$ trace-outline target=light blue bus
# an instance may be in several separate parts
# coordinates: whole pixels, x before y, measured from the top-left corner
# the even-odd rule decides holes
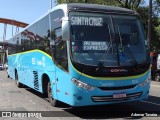
[[[148,47],[140,17],[137,13],[131,10],[117,7],[89,4],[73,4],[66,4],[58,5],[51,10],[49,12],[9,40],[8,41],[8,70],[9,76],[15,80],[18,87],[25,85],[42,93],[48,97],[50,103],[54,106],[58,106],[61,101],[72,106],[79,106],[100,105],[133,101],[146,99],[149,95],[150,81],[150,60]]]

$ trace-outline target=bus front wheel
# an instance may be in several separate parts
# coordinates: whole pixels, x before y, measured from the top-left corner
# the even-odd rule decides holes
[[[58,102],[55,98],[54,100],[54,96],[52,96],[52,91],[51,84],[52,83],[48,82],[47,91],[48,95],[48,99],[51,105],[55,107],[58,106],[59,102],[58,104],[59,100]]]

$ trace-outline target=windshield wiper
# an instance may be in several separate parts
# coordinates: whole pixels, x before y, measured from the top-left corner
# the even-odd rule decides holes
[[[134,66],[135,64],[135,68],[136,67],[138,63],[137,62],[131,51],[128,46],[126,46],[127,50],[127,52],[130,56],[132,60],[133,64]],[[118,32],[120,40],[120,48],[123,49],[123,44],[121,34],[118,26]],[[123,51],[124,50],[120,51],[122,54]]]
[[[121,34],[119,28],[119,26],[117,26],[118,30],[119,37],[120,39],[119,38],[120,42],[120,47],[122,48],[123,47],[122,43],[122,39]]]
[[[136,69],[138,64],[138,63],[132,53],[129,47],[127,46],[126,46],[128,54],[129,54],[132,60],[133,64],[133,66],[134,64]]]
[[[108,26],[109,33],[110,41],[108,45],[108,48],[106,49],[104,54],[103,55],[101,59],[98,63],[96,70],[97,72],[100,68],[104,67],[104,63],[105,59],[106,56],[109,51],[110,47],[111,44],[112,46],[112,53],[113,51],[113,47],[112,40],[111,31],[109,25]]]

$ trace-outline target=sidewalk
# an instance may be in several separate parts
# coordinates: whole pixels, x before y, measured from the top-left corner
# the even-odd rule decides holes
[[[151,85],[159,85],[160,87],[160,82],[155,81],[151,80]]]

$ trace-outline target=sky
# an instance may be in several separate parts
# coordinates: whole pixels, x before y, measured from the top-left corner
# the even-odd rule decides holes
[[[0,18],[4,18],[11,19],[23,22],[30,24],[32,23],[40,17],[47,13],[51,6],[51,4],[50,6],[51,0],[1,0],[0,3]],[[11,25],[7,25],[7,31],[6,38],[7,40],[11,38],[12,36],[12,27]],[[4,40],[3,39],[4,28],[4,24],[0,23],[0,41]],[[13,27],[14,29],[13,33],[17,32],[16,31],[16,27]],[[150,0],[145,0],[147,3],[148,5],[148,1]],[[53,4],[54,7],[54,0],[52,0]],[[22,30],[21,28],[20,30]]]
[[[146,5],[150,4],[149,3],[149,0],[145,0]]]
[[[15,20],[23,22],[30,24],[34,22],[37,19],[42,16],[46,13],[47,13],[51,6],[50,7],[51,0],[0,0],[0,18],[14,19]],[[8,39],[12,37],[12,27],[11,25],[7,25],[7,32],[6,39]],[[4,28],[4,24],[0,23],[0,40],[4,39],[3,38]],[[14,27],[14,34],[15,32],[15,28],[17,27]]]

